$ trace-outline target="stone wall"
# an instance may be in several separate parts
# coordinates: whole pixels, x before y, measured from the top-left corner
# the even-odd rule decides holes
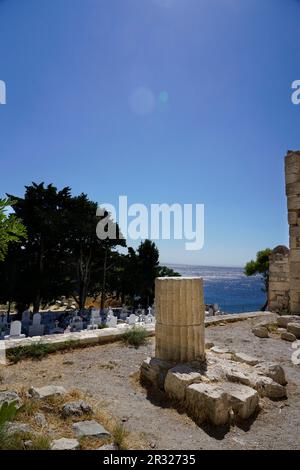
[[[300,151],[289,151],[285,159],[285,167],[286,189],[288,212],[288,217],[290,241],[289,272],[290,270],[290,312],[293,314],[300,314]]]
[[[289,250],[284,246],[278,246],[273,251],[269,259],[270,266],[269,267],[269,302],[268,307],[270,311],[280,313],[289,310],[289,292],[290,288],[289,281]]]

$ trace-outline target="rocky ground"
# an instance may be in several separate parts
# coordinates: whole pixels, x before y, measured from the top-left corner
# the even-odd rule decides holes
[[[0,371],[0,390],[24,390],[32,386],[57,385],[62,386],[73,393],[78,393],[116,422],[122,422],[128,431],[133,434],[132,444],[133,448],[183,449],[300,449],[299,429],[300,425],[300,365],[294,365],[291,360],[292,350],[291,343],[281,340],[275,329],[268,338],[260,338],[253,335],[252,328],[259,320],[255,319],[235,323],[206,327],[206,341],[212,341],[215,345],[251,355],[263,360],[277,362],[284,367],[288,383],[287,388],[288,400],[272,401],[266,398],[261,400],[262,407],[256,418],[240,427],[222,428],[217,429],[208,425],[198,426],[184,414],[172,409],[166,401],[158,397],[148,397],[146,391],[139,385],[138,376],[140,365],[145,358],[154,354],[154,338],[149,339],[147,344],[136,350],[121,343],[117,343],[61,353],[54,354],[40,361],[25,360],[14,365],[2,367]],[[67,437],[73,438],[70,431]]]

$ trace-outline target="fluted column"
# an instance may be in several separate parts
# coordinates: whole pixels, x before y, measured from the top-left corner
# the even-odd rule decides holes
[[[156,324],[156,350],[155,354],[157,358],[178,363],[205,359],[205,337],[203,287],[203,282],[201,278],[167,277],[156,279],[155,284]]]
[[[288,209],[288,216],[290,240],[289,273],[290,279],[290,310],[292,314],[300,314],[300,151],[289,151],[285,159],[285,167],[286,189]]]

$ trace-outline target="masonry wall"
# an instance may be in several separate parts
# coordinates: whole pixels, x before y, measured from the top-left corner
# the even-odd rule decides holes
[[[289,292],[290,288],[289,279],[289,250],[285,247],[276,247],[273,251],[269,259],[269,300],[268,309],[273,312],[282,313],[289,310]]]
[[[285,167],[286,189],[288,212],[289,231],[290,239],[289,274],[290,280],[290,310],[292,314],[300,314],[300,151],[289,151],[285,159]]]

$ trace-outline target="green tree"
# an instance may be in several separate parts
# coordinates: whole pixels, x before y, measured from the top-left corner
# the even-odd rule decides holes
[[[267,248],[256,253],[256,260],[251,260],[245,265],[244,272],[246,276],[252,276],[258,274],[262,276],[264,284],[263,290],[268,296],[269,278],[269,257],[272,251],[271,249]],[[268,299],[265,304],[262,308],[262,311],[266,309],[268,303]]]
[[[8,250],[9,244],[13,242],[19,243],[26,238],[26,230],[24,226],[20,220],[13,214],[7,215],[6,211],[9,207],[13,205],[13,202],[8,199],[0,199],[0,261],[4,260]]]
[[[173,270],[173,269],[166,266],[159,266],[158,271],[158,276],[161,277],[180,277],[181,275],[181,274]]]

